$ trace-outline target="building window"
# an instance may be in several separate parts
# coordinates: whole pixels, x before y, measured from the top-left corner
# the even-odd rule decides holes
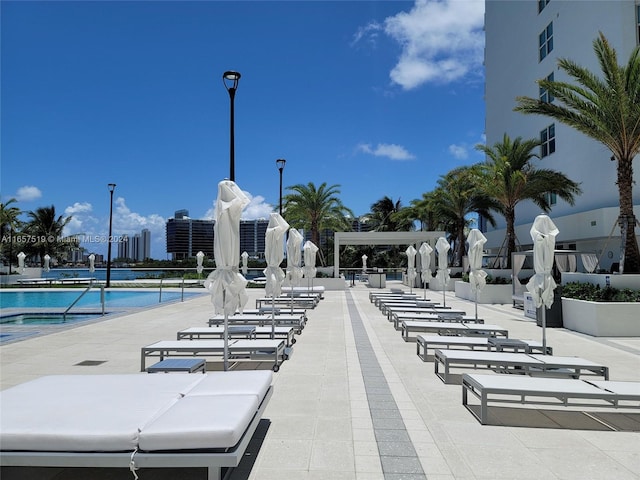
[[[541,131],[540,135],[541,141],[541,158],[545,157],[555,152],[555,124],[553,124]]]
[[[553,49],[553,21],[547,25],[547,26],[539,35],[539,61],[542,61]]]
[[[542,12],[542,11],[550,1],[551,0],[538,0],[538,13]]]
[[[553,206],[557,204],[557,194],[552,192],[548,192],[545,194],[547,202],[551,206]]]
[[[539,88],[539,99],[544,102],[549,103],[553,102],[554,98],[553,95],[550,94],[546,88],[540,87]],[[547,81],[554,81],[554,74],[552,71],[552,73],[548,75],[545,79]]]

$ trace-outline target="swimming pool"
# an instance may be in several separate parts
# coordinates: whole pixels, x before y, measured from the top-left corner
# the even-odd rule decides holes
[[[102,318],[102,314],[89,314],[85,313],[79,314],[69,313],[65,315],[61,313],[20,313],[0,316],[0,324],[5,325],[48,325],[71,324],[94,319]]]
[[[76,289],[71,291],[66,290],[0,291],[0,308],[65,308],[72,304],[80,295],[83,291]],[[148,307],[159,304],[160,296],[158,290],[148,291],[114,290],[104,292],[106,308]],[[101,308],[101,292],[97,290],[91,290],[84,295],[74,307]],[[161,299],[162,303],[180,300],[183,294],[175,291],[163,290]],[[184,298],[189,299],[205,293],[201,291],[197,293],[184,293]]]

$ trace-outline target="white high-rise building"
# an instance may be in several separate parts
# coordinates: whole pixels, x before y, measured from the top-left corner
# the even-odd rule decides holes
[[[533,161],[536,168],[549,168],[563,172],[574,181],[580,182],[583,193],[572,207],[561,200],[552,198],[553,208],[549,214],[560,231],[557,241],[558,248],[574,248],[583,252],[596,252],[601,258],[600,268],[606,268],[619,261],[620,235],[616,222],[619,212],[619,201],[616,180],[616,165],[610,159],[612,154],[606,147],[575,130],[544,116],[528,115],[513,111],[518,96],[541,97],[548,95],[539,89],[536,80],[549,77],[557,81],[574,81],[556,66],[558,58],[568,58],[594,72],[601,72],[593,48],[593,42],[601,31],[618,53],[618,64],[626,64],[632,51],[640,42],[640,2],[636,0],[583,1],[579,0],[487,0],[485,13],[486,123],[486,143],[490,146],[501,141],[505,132],[513,139],[519,136],[524,139],[539,138],[544,142],[539,153],[542,159]],[[530,227],[540,209],[530,202],[522,202],[516,209],[516,232],[518,243],[524,247],[531,246]],[[495,254],[505,239],[505,223],[502,217],[497,216],[498,225],[496,229],[486,226],[487,246]],[[634,198],[635,214],[640,219],[640,175],[636,164]]]

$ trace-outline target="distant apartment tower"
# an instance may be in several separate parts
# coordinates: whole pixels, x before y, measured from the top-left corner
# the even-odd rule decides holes
[[[201,250],[207,257],[213,257],[214,239],[214,220],[197,220],[189,218],[189,214],[188,210],[177,210],[173,218],[168,219],[166,225],[166,244],[167,252],[173,260],[184,260],[195,256]]]
[[[129,236],[123,233],[120,240],[117,245],[117,258],[122,259],[127,259],[131,258],[129,246],[130,242]]]
[[[265,246],[265,238],[268,225],[268,220],[264,219],[258,219],[254,220],[240,220],[240,251],[241,253],[246,251],[250,257],[259,258],[264,258]]]
[[[539,159],[532,160],[536,168],[548,168],[563,172],[571,179],[580,183],[583,193],[572,207],[559,198],[549,197],[552,207],[550,215],[560,232],[556,240],[559,248],[573,248],[585,252],[596,252],[602,260],[599,267],[608,269],[619,257],[619,230],[614,228],[619,211],[619,203],[615,164],[610,161],[612,154],[607,148],[576,130],[543,116],[527,115],[513,111],[518,96],[527,96],[553,102],[547,91],[539,88],[535,80],[574,81],[556,66],[559,58],[568,58],[596,73],[601,71],[593,50],[593,42],[601,31],[617,51],[619,63],[626,63],[632,51],[640,41],[640,3],[636,0],[593,1],[540,0],[520,1],[487,0],[485,9],[486,129],[486,143],[490,146],[501,141],[506,132],[511,138],[540,139]],[[529,231],[534,218],[542,212],[531,202],[521,202],[516,209],[516,233],[519,245],[529,249],[532,243]],[[487,247],[495,254],[505,238],[505,221],[497,215],[497,228],[486,227]],[[640,215],[640,177],[636,168],[634,202],[636,216]]]

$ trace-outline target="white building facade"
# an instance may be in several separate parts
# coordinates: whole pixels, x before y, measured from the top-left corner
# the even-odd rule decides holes
[[[605,146],[590,139],[583,134],[548,117],[522,114],[513,110],[518,96],[545,98],[546,92],[540,90],[535,80],[550,78],[557,81],[574,81],[556,66],[558,58],[568,58],[596,73],[601,71],[593,49],[593,42],[601,31],[618,53],[618,64],[626,64],[632,51],[640,42],[640,2],[636,0],[523,0],[519,1],[487,0],[485,12],[486,126],[486,143],[490,146],[501,141],[506,132],[512,139],[520,136],[524,139],[539,138],[544,142],[539,151],[540,160],[532,160],[536,168],[548,168],[563,172],[571,179],[580,183],[583,193],[572,207],[559,198],[551,200],[553,204],[550,215],[560,232],[557,241],[558,248],[574,249],[584,252],[596,252],[601,259],[600,268],[610,269],[612,263],[619,261],[620,235],[616,222],[619,211],[619,200],[616,182],[616,164],[610,160],[612,155]],[[530,228],[535,216],[542,212],[531,202],[523,202],[516,207],[516,232],[518,244],[526,249],[531,246]],[[487,248],[496,253],[505,240],[505,220],[497,215],[498,226],[494,229],[486,225]],[[634,209],[640,219],[640,175],[635,169]]]

